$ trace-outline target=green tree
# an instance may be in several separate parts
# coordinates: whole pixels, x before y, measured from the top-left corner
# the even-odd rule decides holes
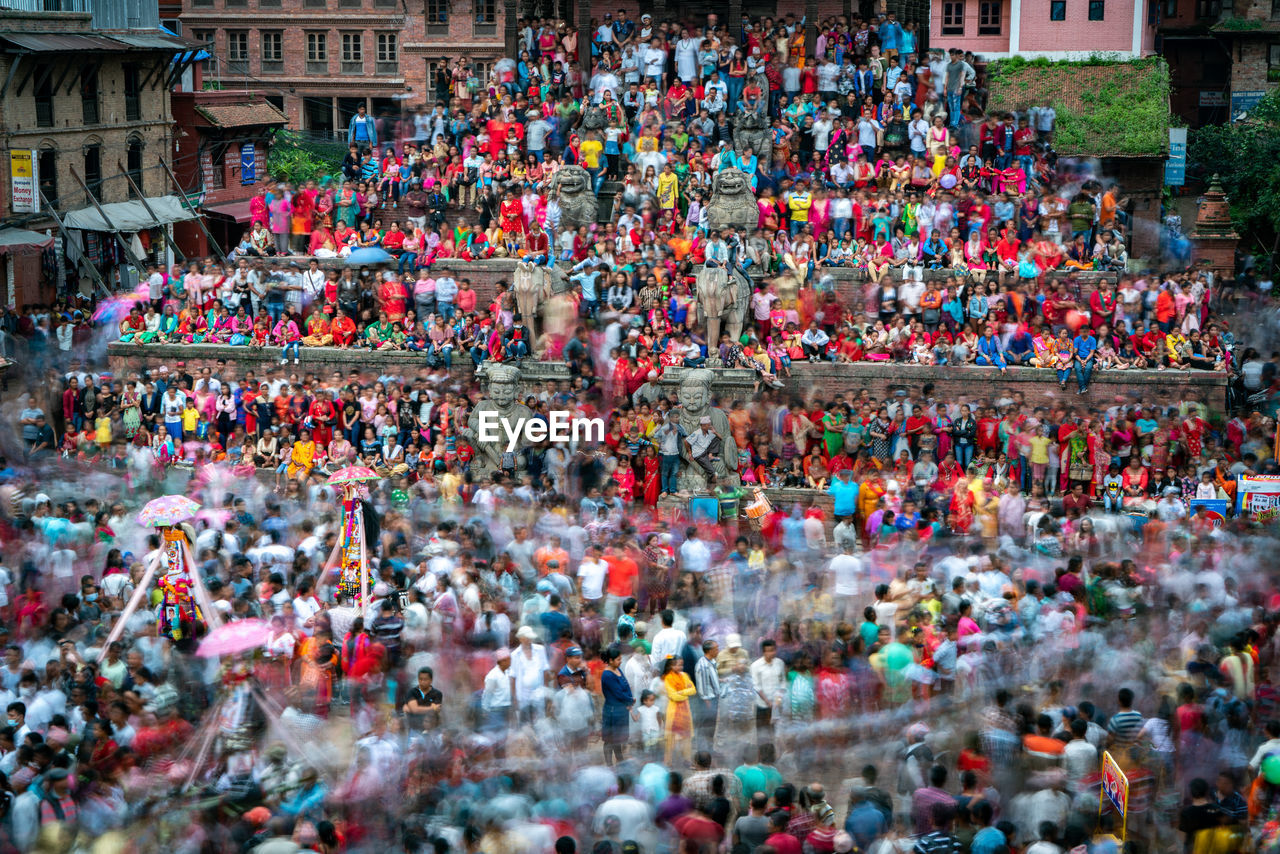
[[[337,142],[310,142],[294,131],[281,129],[274,133],[266,166],[268,174],[274,179],[297,185],[310,180],[319,180],[339,172],[346,147]]]
[[[1274,260],[1280,252],[1280,90],[1272,90],[1249,113],[1246,119],[1232,124],[1209,126],[1191,131],[1188,142],[1189,164],[1194,173],[1205,179],[1217,174],[1228,197],[1235,229],[1240,236],[1242,248]]]

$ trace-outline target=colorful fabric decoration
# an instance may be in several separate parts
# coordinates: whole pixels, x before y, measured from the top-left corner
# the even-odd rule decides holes
[[[158,584],[161,594],[161,605],[157,629],[159,634],[177,641],[200,634],[205,621],[193,595],[192,580],[188,572],[185,551],[187,544],[186,536],[179,527],[163,528],[164,546],[163,558],[164,564],[163,573]]]

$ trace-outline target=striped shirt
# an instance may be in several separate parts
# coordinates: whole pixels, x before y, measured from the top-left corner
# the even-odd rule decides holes
[[[1136,743],[1144,722],[1142,714],[1135,710],[1129,709],[1118,712],[1109,719],[1107,729],[1115,738],[1118,743],[1129,745]]]
[[[715,700],[720,697],[720,686],[715,662],[704,655],[699,658],[695,667],[694,679],[698,698],[705,702]]]

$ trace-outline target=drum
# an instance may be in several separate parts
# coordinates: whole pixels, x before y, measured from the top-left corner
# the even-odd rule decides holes
[[[744,513],[753,527],[759,529],[765,516],[772,510],[771,504],[761,489],[757,487],[754,491],[753,501],[742,509]]]

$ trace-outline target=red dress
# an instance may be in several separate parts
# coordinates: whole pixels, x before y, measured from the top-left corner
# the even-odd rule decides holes
[[[646,505],[652,507],[656,506],[660,491],[660,474],[661,458],[657,456],[643,456],[642,461],[644,470],[643,483],[643,500]]]
[[[500,212],[501,227],[505,235],[509,236],[523,233],[525,228],[523,217],[523,206],[519,199],[509,199],[501,203]]]

